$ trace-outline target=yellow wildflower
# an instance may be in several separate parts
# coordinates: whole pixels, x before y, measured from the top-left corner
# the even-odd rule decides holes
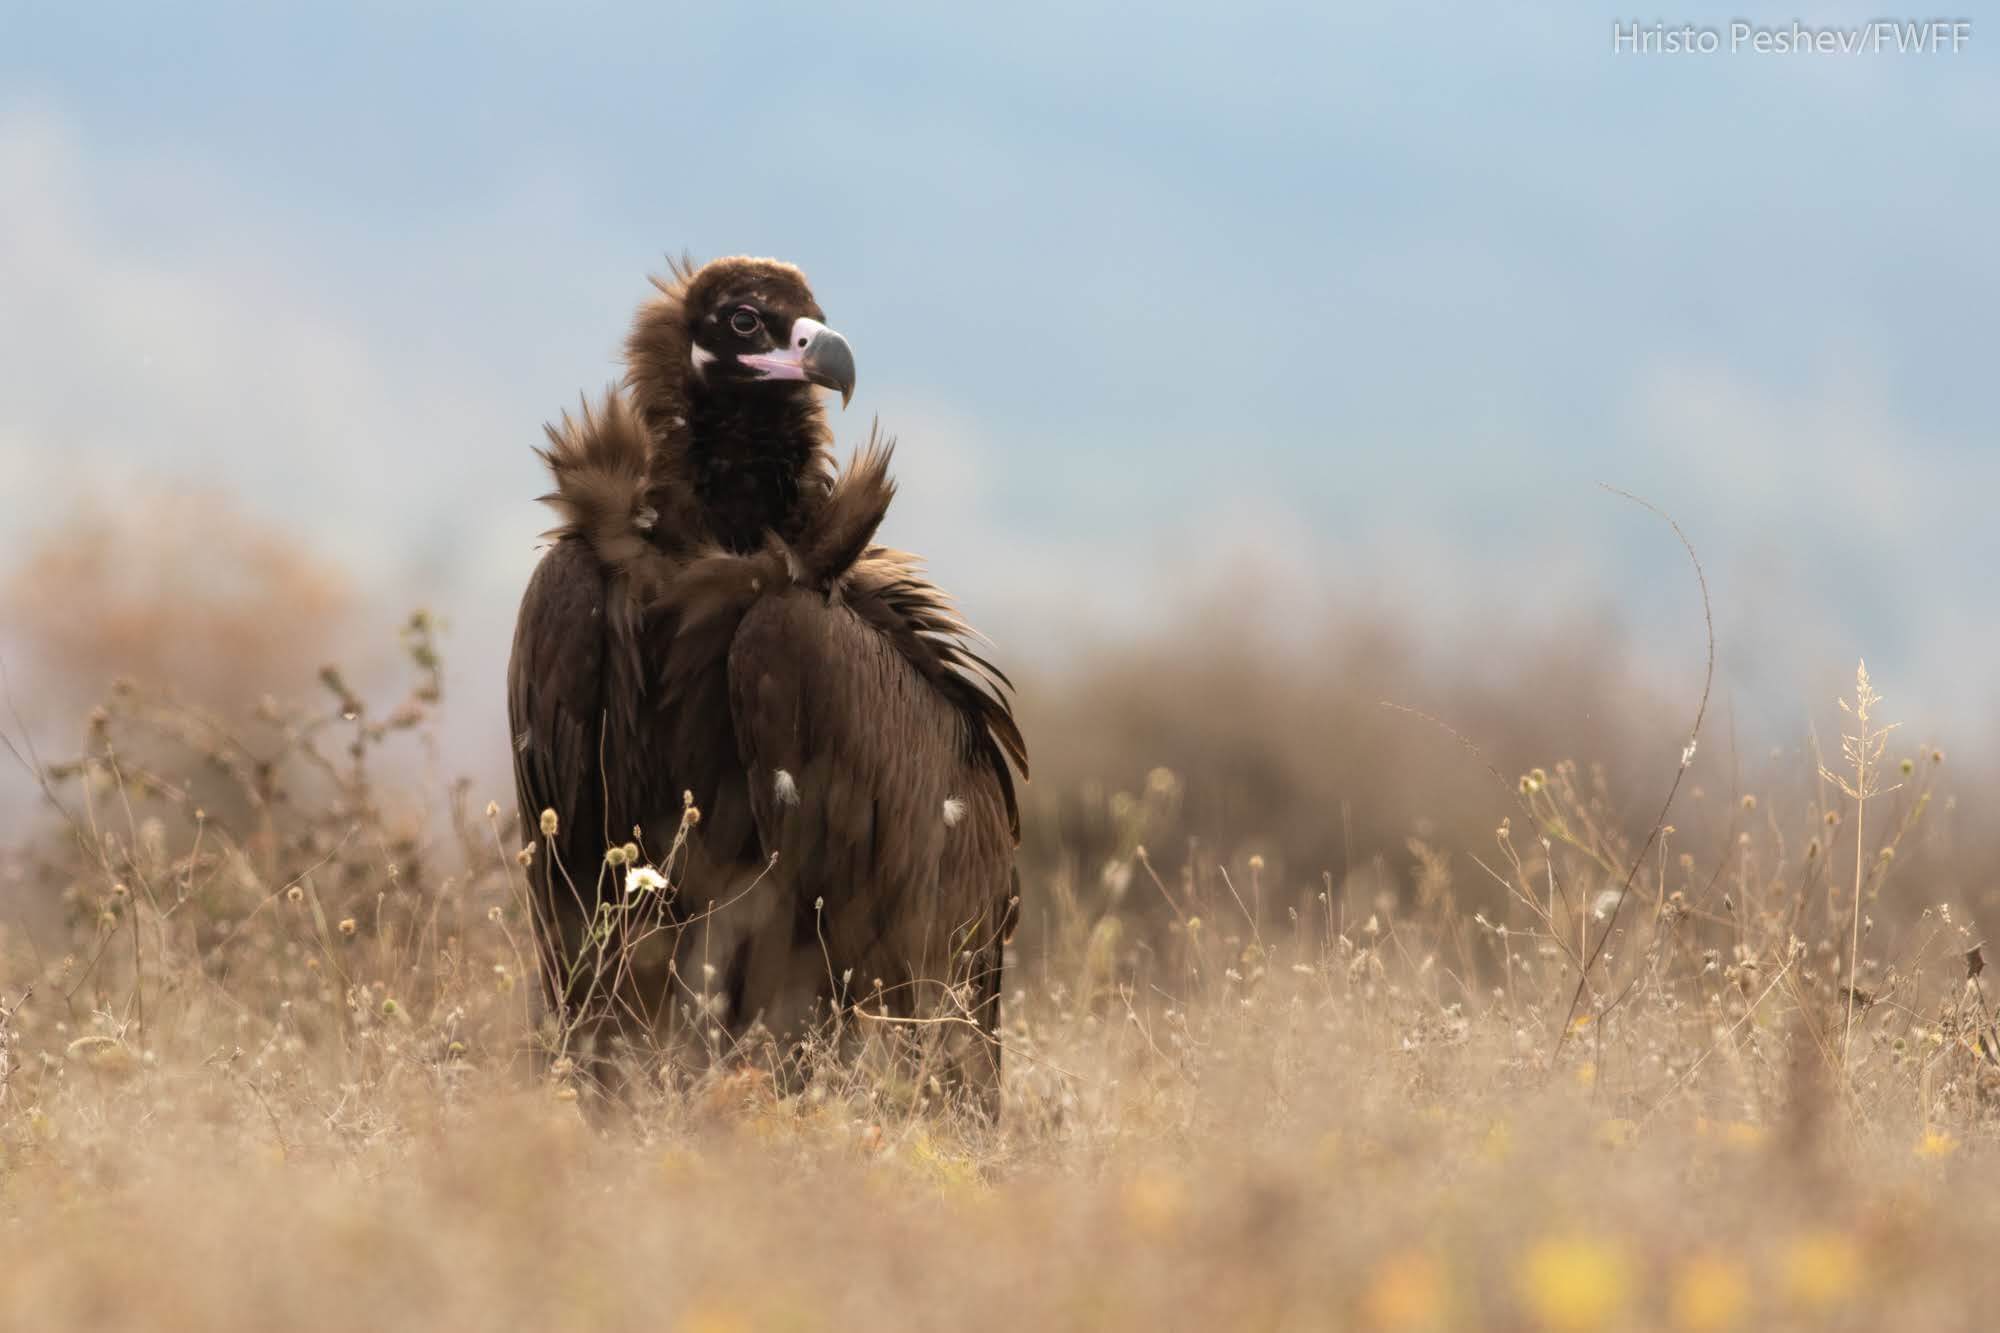
[[[1947,1131],[1933,1128],[1925,1131],[1915,1146],[1914,1151],[1918,1157],[1928,1159],[1941,1159],[1949,1156],[1956,1151],[1959,1142]]]
[[[1363,1304],[1364,1314],[1371,1326],[1382,1329],[1417,1329],[1435,1326],[1442,1322],[1445,1310],[1445,1283],[1443,1268],[1434,1257],[1419,1251],[1407,1250],[1389,1256],[1377,1269],[1368,1287]]]
[[[1821,1230],[1803,1234],[1793,1240],[1785,1255],[1783,1268],[1786,1291],[1793,1302],[1808,1309],[1823,1310],[1850,1297],[1858,1284],[1861,1255],[1858,1245],[1851,1237],[1835,1231]]]
[[[1614,1245],[1587,1236],[1545,1239],[1530,1249],[1519,1271],[1519,1291],[1525,1307],[1542,1323],[1555,1330],[1581,1330],[1598,1328],[1610,1322],[1625,1303],[1629,1284],[1628,1264],[1622,1252]]]
[[[1750,1283],[1743,1265],[1736,1261],[1712,1255],[1702,1255],[1689,1259],[1674,1278],[1671,1300],[1672,1319],[1677,1328],[1704,1333],[1731,1328],[1739,1322],[1750,1303]]]

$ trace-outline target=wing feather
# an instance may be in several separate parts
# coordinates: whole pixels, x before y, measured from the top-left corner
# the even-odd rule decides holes
[[[605,802],[599,762],[607,664],[606,581],[602,567],[583,539],[565,537],[544,555],[529,582],[518,617],[508,676],[509,717],[523,842],[534,847],[529,873],[538,912],[553,915],[562,947],[570,947],[591,888],[579,880],[597,875],[605,838]],[[543,811],[554,811],[556,834],[543,836]]]
[[[794,900],[813,905],[835,971],[854,968],[858,986],[919,984],[953,976],[960,955],[995,947],[1012,888],[1013,823],[1009,800],[982,725],[875,625],[841,601],[793,587],[763,597],[746,612],[730,648],[731,708],[759,834]]]

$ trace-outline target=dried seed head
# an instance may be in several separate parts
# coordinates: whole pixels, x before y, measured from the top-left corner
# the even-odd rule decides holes
[[[359,926],[355,918],[347,917],[340,920],[338,924],[338,931],[343,937],[350,938],[355,936]]]
[[[540,828],[543,835],[549,837],[557,836],[559,824],[558,817],[553,808],[545,808],[540,814]]]

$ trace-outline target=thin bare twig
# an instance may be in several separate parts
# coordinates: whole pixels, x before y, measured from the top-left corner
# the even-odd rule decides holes
[[[1562,1050],[1587,987],[1590,971],[1602,954],[1617,925],[1618,918],[1638,874],[1661,835],[1686,774],[1693,761],[1712,692],[1715,671],[1716,645],[1710,596],[1705,573],[1692,544],[1677,522],[1657,505],[1629,492],[1600,483],[1604,489],[1652,512],[1668,524],[1688,555],[1700,586],[1707,642],[1707,655],[1703,688],[1679,763],[1659,813],[1641,849],[1634,859],[1594,946],[1586,954],[1570,1004],[1557,1034],[1550,1062],[1552,1067]]]

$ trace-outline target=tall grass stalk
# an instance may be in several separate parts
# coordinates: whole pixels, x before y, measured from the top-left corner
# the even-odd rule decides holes
[[[1859,944],[1863,897],[1867,878],[1865,825],[1866,803],[1871,796],[1886,793],[1879,788],[1880,762],[1894,724],[1872,727],[1874,709],[1882,698],[1871,686],[1864,659],[1858,665],[1854,703],[1839,699],[1840,708],[1853,719],[1853,730],[1842,730],[1843,755],[1854,781],[1821,766],[1822,777],[1836,784],[1855,805],[1855,866],[1842,1054],[1843,1068],[1851,1068],[1851,1050],[1859,980]]]

